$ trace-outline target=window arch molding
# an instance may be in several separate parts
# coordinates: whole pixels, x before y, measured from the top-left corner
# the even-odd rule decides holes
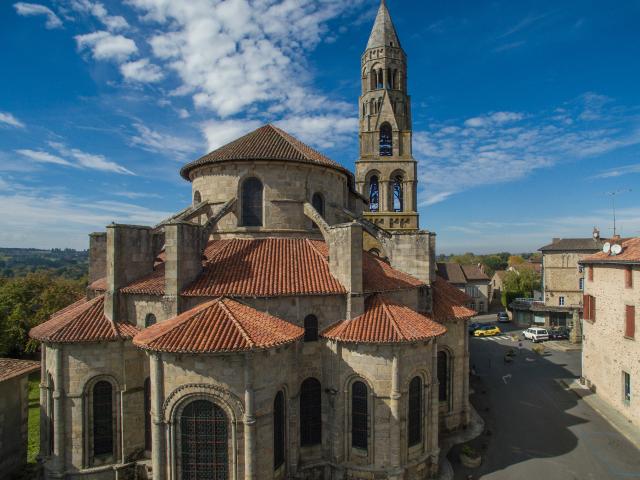
[[[373,385],[369,379],[359,374],[353,374],[347,378],[343,386],[347,427],[345,431],[344,441],[348,449],[348,453],[349,457],[362,459],[364,449],[352,446],[353,413],[352,406],[352,397],[353,385],[357,383],[361,383],[365,385],[367,389],[367,402],[368,418],[367,431],[368,437],[366,455],[368,462],[372,461],[374,457],[375,435],[375,428],[373,411],[375,407],[374,403],[375,399]],[[354,454],[354,450],[359,453]]]
[[[257,174],[252,173],[244,176],[239,180],[237,197],[239,206],[238,211],[238,225],[246,227],[260,227],[264,226],[264,220],[265,216],[264,183],[263,179]]]
[[[192,384],[182,386],[173,391],[167,399],[164,406],[165,420],[169,426],[169,437],[167,457],[172,478],[180,478],[181,430],[180,424],[183,411],[190,404],[198,400],[205,400],[220,408],[225,413],[227,421],[228,467],[229,480],[238,480],[238,438],[237,425],[244,412],[240,400],[232,394],[223,389],[213,385],[199,384]]]
[[[97,375],[86,382],[83,394],[83,404],[84,416],[83,435],[84,451],[83,458],[85,467],[91,467],[109,464],[115,462],[121,447],[119,432],[121,428],[119,421],[121,408],[120,399],[120,391],[119,384],[116,378],[110,375]],[[94,404],[94,395],[95,387],[102,382],[107,382],[111,388],[111,434],[112,450],[111,454],[102,454],[97,457],[94,453],[94,421],[95,417]]]

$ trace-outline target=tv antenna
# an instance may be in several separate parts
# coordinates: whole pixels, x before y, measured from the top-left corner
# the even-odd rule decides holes
[[[613,218],[613,236],[615,237],[617,233],[616,222],[616,217],[615,200],[616,196],[622,193],[627,193],[633,191],[630,189],[623,189],[611,192],[607,192],[607,195],[611,197],[612,206]]]

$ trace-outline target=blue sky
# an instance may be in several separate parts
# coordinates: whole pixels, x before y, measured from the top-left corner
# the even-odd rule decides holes
[[[357,155],[357,100],[360,93],[359,64],[378,5],[377,0],[190,0],[128,0],[124,2],[68,1],[0,3],[0,61],[4,68],[0,80],[0,246],[87,248],[87,235],[111,222],[151,224],[190,203],[190,185],[178,176],[179,166],[266,122],[273,122],[352,169]],[[409,63],[409,85],[414,115],[414,156],[419,162],[421,227],[438,233],[438,253],[535,250],[555,237],[588,236],[595,224],[607,235],[611,234],[611,192],[620,192],[616,197],[619,224],[624,235],[640,235],[640,32],[639,1],[430,1],[387,0]]]

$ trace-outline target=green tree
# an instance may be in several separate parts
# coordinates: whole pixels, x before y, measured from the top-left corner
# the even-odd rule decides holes
[[[48,319],[50,315],[80,298],[87,282],[83,279],[79,280],[72,280],[56,277],[49,273],[39,272],[28,274],[22,277],[7,279],[0,283],[0,355],[21,355],[34,349],[36,345],[28,339],[28,330]]]

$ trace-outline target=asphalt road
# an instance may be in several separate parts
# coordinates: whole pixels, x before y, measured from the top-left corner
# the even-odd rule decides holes
[[[470,362],[474,367],[477,375],[471,377],[471,402],[485,421],[485,433],[470,443],[483,454],[483,465],[477,469],[465,469],[458,461],[459,446],[449,454],[457,480],[477,479],[506,480],[532,479],[555,480],[577,479],[582,480],[640,479],[640,451],[612,427],[596,412],[573,393],[564,389],[558,380],[562,378],[580,377],[580,351],[566,352],[550,350],[543,357],[530,350],[531,342],[522,341],[522,350],[518,351],[518,342],[510,339],[507,334],[492,339],[472,338],[470,344]],[[513,348],[517,353],[512,363],[504,364],[504,354]],[[500,326],[507,333],[511,328]],[[493,320],[495,315],[483,318]]]

